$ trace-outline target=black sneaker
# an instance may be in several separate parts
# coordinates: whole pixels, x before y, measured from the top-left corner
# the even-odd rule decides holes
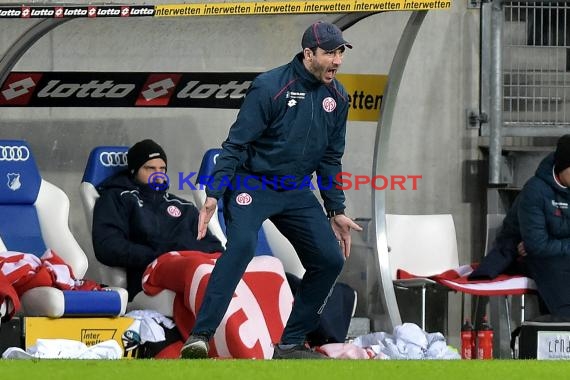
[[[296,345],[289,348],[282,348],[281,345],[276,344],[274,347],[274,351],[272,359],[330,359],[330,357],[315,351],[309,348],[302,344]]]
[[[192,334],[186,341],[183,346],[180,354],[182,359],[204,359],[208,358],[209,345],[208,341],[210,340],[206,336],[202,335],[196,335]]]

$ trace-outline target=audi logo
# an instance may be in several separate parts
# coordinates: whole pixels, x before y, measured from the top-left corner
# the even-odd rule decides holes
[[[29,159],[30,153],[29,149],[25,146],[0,146],[0,161],[25,161]]]
[[[100,163],[104,166],[108,167],[127,166],[127,152],[101,152],[99,156]]]

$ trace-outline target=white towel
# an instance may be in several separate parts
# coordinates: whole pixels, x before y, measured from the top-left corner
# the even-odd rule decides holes
[[[1,356],[5,359],[121,359],[123,356],[123,351],[119,344],[114,340],[108,340],[89,347],[79,341],[64,339],[38,339],[35,345],[31,346],[25,351],[18,347],[8,347]]]

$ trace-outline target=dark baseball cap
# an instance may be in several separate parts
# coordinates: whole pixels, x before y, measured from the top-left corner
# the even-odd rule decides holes
[[[353,46],[343,38],[341,30],[336,25],[322,21],[318,21],[309,26],[304,33],[302,39],[302,49],[309,48],[319,47],[326,51],[331,51],[343,46],[350,48]]]

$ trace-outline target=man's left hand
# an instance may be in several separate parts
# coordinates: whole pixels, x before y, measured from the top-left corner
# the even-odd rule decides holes
[[[336,215],[330,219],[331,225],[338,242],[339,242],[342,251],[345,258],[348,258],[350,254],[351,240],[351,230],[362,231],[362,227],[357,224],[351,219],[345,215]]]

